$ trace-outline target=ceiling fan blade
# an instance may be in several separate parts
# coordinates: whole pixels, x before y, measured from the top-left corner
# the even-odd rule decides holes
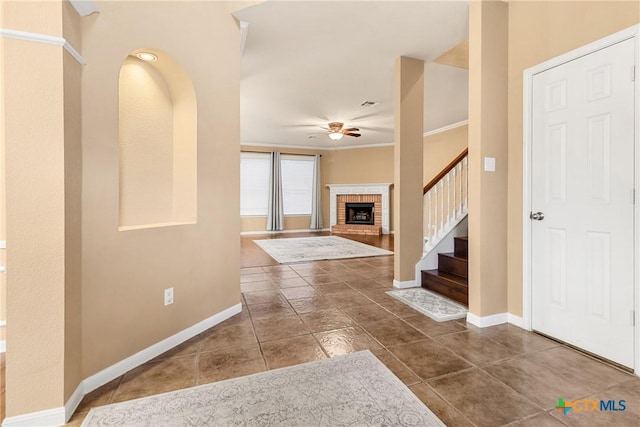
[[[357,128],[349,128],[347,129],[342,130],[346,132],[358,131],[361,129]]]
[[[359,137],[362,135],[358,133],[344,132],[344,135],[355,137]]]

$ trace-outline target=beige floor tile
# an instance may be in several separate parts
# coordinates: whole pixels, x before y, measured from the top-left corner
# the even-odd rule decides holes
[[[298,316],[299,315],[287,315],[285,316],[280,316],[275,320],[271,318],[255,320],[254,322],[255,332],[260,342],[271,341],[301,335],[309,334],[310,332],[306,326]]]
[[[244,347],[225,348],[205,353],[200,354],[198,366],[198,384],[204,384],[261,372],[267,370],[259,346],[256,344]]]
[[[382,349],[381,345],[368,335],[365,331],[358,327],[350,327],[333,331],[316,333],[314,334],[326,353],[332,357],[339,355],[365,350],[372,350]]]
[[[196,385],[196,355],[190,355],[188,356],[168,359],[156,362],[149,362],[126,373],[114,395],[112,401],[115,403],[189,387]]]
[[[323,310],[316,310],[309,313],[301,314],[300,317],[311,332],[319,332],[339,329],[355,325],[355,322],[349,317],[336,308]]]
[[[460,371],[472,367],[471,364],[457,356],[452,352],[431,339],[389,347],[387,349],[422,379],[425,380]]]
[[[427,383],[420,383],[410,387],[411,391],[447,426],[464,427],[473,427],[473,425],[465,418],[463,414],[435,393]]]
[[[285,288],[280,291],[287,300],[291,300],[305,298],[311,298],[315,296],[320,296],[316,289],[311,286],[304,286],[300,287]]]
[[[442,335],[434,338],[435,340],[463,358],[477,365],[482,365],[501,360],[514,357],[519,354],[515,351],[510,349],[488,338],[474,332],[466,331],[464,332],[454,333],[446,335]]]
[[[428,337],[408,324],[397,318],[392,319],[375,322],[360,323],[360,326],[364,329],[383,345],[387,347],[390,346],[424,340],[428,339]]]
[[[261,343],[262,352],[267,365],[268,369],[274,369],[324,359],[327,357],[313,336],[309,334],[295,337]]]
[[[501,426],[534,414],[541,411],[538,407],[518,393],[485,373],[477,369],[472,369],[428,381],[429,385],[443,398],[455,407],[468,419],[478,426]]]
[[[419,383],[421,381],[419,377],[408,368],[392,354],[384,348],[376,349],[371,351],[376,357],[404,383],[408,386]]]
[[[258,343],[251,323],[245,323],[243,324],[233,325],[220,328],[215,327],[203,332],[200,336],[201,340],[200,351],[208,351],[216,349],[239,347]]]
[[[351,318],[360,323],[383,321],[389,321],[397,318],[396,316],[379,305],[373,303],[369,304],[344,308],[343,311]]]

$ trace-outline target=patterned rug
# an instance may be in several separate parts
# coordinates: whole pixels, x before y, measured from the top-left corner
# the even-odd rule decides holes
[[[389,291],[386,293],[435,320],[439,322],[456,319],[465,318],[467,313],[467,308],[448,299],[422,288],[412,288],[408,289]]]
[[[252,375],[91,409],[82,426],[271,426],[445,426],[387,367],[368,351],[362,351],[333,358],[260,373]]]
[[[290,263],[334,259],[369,257],[387,255],[392,255],[393,252],[355,241],[335,236],[323,236],[319,237],[288,238],[276,239],[254,240],[254,242],[264,250],[270,256],[280,263]]]

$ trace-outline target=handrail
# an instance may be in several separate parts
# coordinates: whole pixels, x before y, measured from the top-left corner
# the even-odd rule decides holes
[[[462,152],[455,158],[437,175],[423,188],[423,195],[427,193],[432,188],[445,176],[465,157],[467,156],[468,152],[468,148],[464,148],[466,149]]]

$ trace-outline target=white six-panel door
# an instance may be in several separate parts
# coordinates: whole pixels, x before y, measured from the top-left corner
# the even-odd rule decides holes
[[[634,365],[634,330],[633,319],[634,297],[634,86],[635,40],[629,39],[533,76],[531,188],[532,193],[531,252],[532,325],[533,329],[629,367]]]

